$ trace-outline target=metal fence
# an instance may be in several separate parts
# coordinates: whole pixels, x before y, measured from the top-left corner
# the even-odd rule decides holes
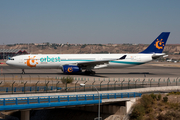
[[[28,75],[24,76],[16,76],[12,75],[12,77],[4,76],[6,75],[1,75],[0,78],[0,94],[4,94],[25,93],[31,93],[52,92],[70,92],[91,91],[95,91],[94,86],[100,91],[118,90],[129,89],[140,88],[151,87],[172,86],[179,86],[180,84],[180,80],[177,76],[177,78],[145,78],[147,77],[141,78],[96,78],[90,77],[88,78],[84,77],[78,78],[80,77],[73,77],[74,81],[72,83],[68,84],[63,84],[61,81],[62,77],[58,76],[57,77],[43,76],[32,76]],[[86,85],[84,87],[80,87],[81,82],[82,83]]]

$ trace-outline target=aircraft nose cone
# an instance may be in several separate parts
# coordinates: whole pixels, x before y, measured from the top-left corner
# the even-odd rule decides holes
[[[7,65],[10,65],[10,61],[8,59],[6,62]]]

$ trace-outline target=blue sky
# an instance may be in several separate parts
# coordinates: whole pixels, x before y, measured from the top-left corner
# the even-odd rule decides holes
[[[170,44],[180,44],[180,36],[179,38],[180,30],[180,0],[27,0],[0,0],[0,44],[29,43],[41,43],[45,42],[56,43],[70,43],[93,44],[99,44],[116,43],[120,44],[125,43],[138,43],[149,44],[162,32],[171,32],[169,39],[167,43]]]

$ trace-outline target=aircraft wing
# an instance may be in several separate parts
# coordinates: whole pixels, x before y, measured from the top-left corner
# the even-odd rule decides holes
[[[125,55],[120,58],[116,59],[103,60],[99,60],[93,61],[83,62],[77,63],[77,66],[83,67],[90,66],[94,66],[98,65],[105,64],[107,63],[108,65],[109,61],[120,60],[122,60],[126,58],[127,55]]]

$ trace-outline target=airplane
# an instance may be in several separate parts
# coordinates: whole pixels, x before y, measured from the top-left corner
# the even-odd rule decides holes
[[[60,69],[66,74],[76,74],[76,73],[84,71],[86,73],[84,74],[94,75],[95,73],[96,72],[92,70],[104,68],[120,68],[127,67],[144,64],[158,58],[162,56],[166,56],[164,52],[163,54],[162,52],[166,44],[166,42],[169,36],[170,32],[162,32],[146,49],[139,53],[125,54],[33,54],[21,55],[15,56],[7,60],[6,64],[10,66],[16,67],[22,69],[22,74],[26,74],[25,73],[24,69]]]

